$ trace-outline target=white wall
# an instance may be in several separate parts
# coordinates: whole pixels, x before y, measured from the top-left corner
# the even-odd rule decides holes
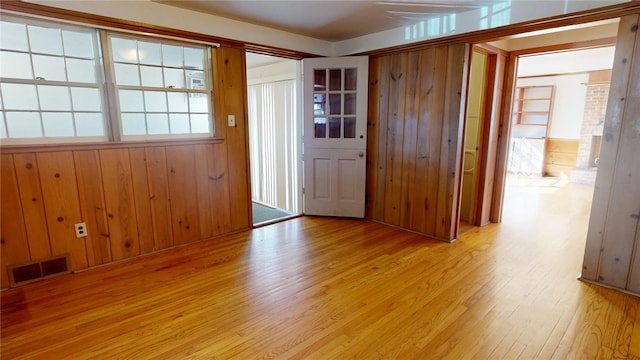
[[[550,123],[547,134],[548,138],[575,139],[579,139],[584,111],[584,106],[586,95],[586,86],[582,85],[588,82],[589,77],[588,73],[540,77],[518,79],[515,86],[551,85],[555,85],[555,92]]]

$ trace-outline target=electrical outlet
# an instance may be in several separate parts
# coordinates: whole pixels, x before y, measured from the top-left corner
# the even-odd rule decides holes
[[[236,124],[235,115],[228,115],[228,126],[231,127],[236,127]]]
[[[87,236],[87,232],[86,225],[83,221],[83,223],[79,223],[75,224],[75,229],[77,239],[78,238],[85,237]]]

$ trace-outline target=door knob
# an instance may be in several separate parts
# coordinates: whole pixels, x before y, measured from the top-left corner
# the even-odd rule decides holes
[[[358,156],[361,158],[364,156],[364,152],[359,152]]]

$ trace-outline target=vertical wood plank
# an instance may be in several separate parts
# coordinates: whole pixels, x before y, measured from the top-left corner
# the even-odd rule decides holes
[[[640,33],[637,28],[640,21],[640,16],[635,16],[635,20],[631,28],[624,29],[635,34],[632,51],[625,60],[630,63],[629,86],[623,100],[618,100],[624,105],[621,114],[621,130],[611,187],[610,205],[605,224],[600,267],[598,278],[603,283],[620,288],[627,288],[628,281],[636,233],[640,219],[640,162],[638,158],[640,151]],[[603,170],[599,169],[598,174]]]
[[[213,219],[211,197],[209,191],[209,173],[208,164],[210,155],[207,153],[212,149],[204,144],[199,144],[194,146],[195,162],[195,168],[196,172],[195,176],[197,197],[198,201],[198,210],[200,237],[202,239],[210,238],[213,234],[213,228],[212,221]]]
[[[404,110],[405,93],[407,85],[407,61],[408,57],[407,53],[402,53],[391,56],[389,76],[390,77],[389,88],[388,124],[387,143],[387,153],[386,162],[387,166],[385,190],[385,212],[384,221],[390,224],[396,225],[400,224],[401,191],[402,183],[403,146],[404,136],[404,119],[405,115]]]
[[[633,254],[632,261],[630,268],[630,273],[627,288],[631,291],[637,294],[640,294],[640,221],[638,221],[636,231],[635,242],[635,246]],[[640,328],[638,332],[640,335]],[[640,348],[640,344],[638,347]]]
[[[232,230],[248,229],[251,225],[250,194],[248,148],[248,136],[247,123],[245,53],[243,49],[222,47],[216,51],[218,68],[217,75],[222,83],[218,90],[222,95],[222,101],[224,109],[223,118],[226,119],[227,115],[235,115],[236,121],[236,127],[231,128],[227,127],[223,130],[226,134],[225,143],[227,147],[230,191],[231,205],[231,222]]]
[[[147,161],[147,167],[150,205],[153,224],[152,228],[154,236],[156,250],[165,249],[173,246],[173,233],[171,211],[171,203],[169,195],[169,188],[168,171],[166,161],[166,153],[164,147],[151,147],[145,149]]]
[[[51,256],[51,251],[47,227],[45,211],[38,171],[37,161],[34,153],[21,153],[13,155],[14,163],[20,195],[23,214],[26,228],[26,232],[31,260],[43,259]]]
[[[0,203],[0,235],[1,255],[2,266],[0,266],[0,281],[2,288],[9,288],[9,279],[7,271],[7,265],[23,263],[30,260],[30,256],[22,208],[16,175],[12,156],[7,154],[2,154],[0,157],[0,195],[2,200]]]
[[[40,153],[36,155],[41,183],[48,229],[51,245],[52,255],[61,255],[66,253],[70,255],[72,269],[76,270],[88,267],[85,238],[76,238],[74,224],[82,222],[75,167],[72,152],[59,152]]]
[[[375,102],[375,106],[369,109],[372,131],[368,133],[368,144],[373,146],[367,150],[367,159],[372,159],[371,168],[371,174],[367,173],[367,180],[370,181],[367,186],[368,191],[370,196],[369,200],[370,218],[380,221],[384,221],[385,209],[385,191],[386,185],[388,122],[388,118],[390,70],[390,56],[375,57],[374,68],[370,68],[371,74],[375,74],[375,78],[370,78],[370,81],[376,86],[369,89],[369,99]],[[369,137],[372,132],[376,135]]]
[[[446,67],[447,55],[446,46],[423,51],[421,59],[421,73],[420,82],[422,83],[420,107],[420,116],[418,130],[418,153],[416,195],[419,200],[416,204],[417,209],[414,213],[413,224],[415,230],[427,234],[433,235],[435,230],[438,189],[438,172],[440,160],[440,147],[442,128],[442,120],[444,109],[444,93],[439,89],[443,89],[446,79],[443,71]]]
[[[196,171],[194,146],[190,145],[182,145],[180,146],[171,146],[166,148],[166,154],[169,173],[169,191],[171,202],[171,216],[173,223],[174,244],[184,244],[196,241],[200,238],[198,207],[198,197],[195,177]]]
[[[111,241],[111,249],[113,260],[117,260],[135,256],[140,254],[140,245],[137,226],[130,160],[128,149],[99,150],[101,168],[103,176],[104,191],[107,216]]]
[[[418,117],[419,99],[421,84],[415,81],[408,81],[405,96],[404,113],[405,111],[403,132],[404,134],[402,156],[403,157],[402,170],[403,174],[401,184],[400,202],[401,206],[400,211],[400,226],[407,228],[412,228],[412,214],[416,206],[415,191],[417,149],[417,139]],[[414,51],[407,54],[407,60],[406,75],[407,79],[418,79],[420,75],[420,51]]]
[[[599,266],[601,259],[607,216],[611,206],[611,196],[619,144],[620,146],[624,108],[631,99],[626,99],[631,78],[631,74],[637,31],[632,30],[638,24],[639,16],[635,15],[624,16],[620,20],[609,94],[609,99],[607,103],[606,118],[604,125],[601,148],[593,198],[582,271],[582,277],[589,280],[599,281]]]
[[[378,140],[381,135],[379,132],[379,112],[382,105],[380,101],[381,91],[380,76],[382,57],[372,57],[369,61],[369,75],[368,92],[370,95],[368,99],[367,132],[367,142],[365,200],[365,217],[369,219],[375,219],[376,215],[375,210],[378,199],[376,191],[378,187],[377,171],[379,164],[379,157]]]
[[[462,136],[462,132],[464,121],[464,108],[466,101],[466,81],[469,63],[469,46],[465,44],[449,45],[448,54],[447,81],[445,92],[445,110],[441,146],[442,150],[439,174],[439,191],[437,211],[436,237],[446,240],[454,240],[456,235],[458,222],[458,208],[460,197],[459,175],[460,175]]]
[[[74,161],[77,169],[76,174],[78,186],[79,199],[81,204],[82,219],[86,223],[88,236],[85,239],[88,261],[89,266],[94,266],[110,262],[112,260],[111,251],[111,242],[107,220],[106,208],[103,190],[103,181],[98,151],[94,150],[91,151],[74,151]]]
[[[207,168],[209,172],[208,179],[209,193],[212,212],[212,227],[213,235],[218,235],[231,231],[231,215],[230,204],[229,183],[226,146],[223,144],[210,144],[207,151],[208,157],[208,161]]]
[[[140,248],[142,254],[155,251],[155,243],[153,229],[153,221],[151,213],[151,209],[147,168],[146,150],[143,148],[131,148],[129,153],[131,164],[131,171],[136,218]]]

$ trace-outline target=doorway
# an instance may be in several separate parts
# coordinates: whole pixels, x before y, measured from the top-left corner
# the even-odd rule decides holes
[[[301,174],[301,134],[300,85],[300,61],[281,58],[247,52],[247,76],[249,136],[253,225],[258,226],[269,224],[300,215],[302,207]]]

